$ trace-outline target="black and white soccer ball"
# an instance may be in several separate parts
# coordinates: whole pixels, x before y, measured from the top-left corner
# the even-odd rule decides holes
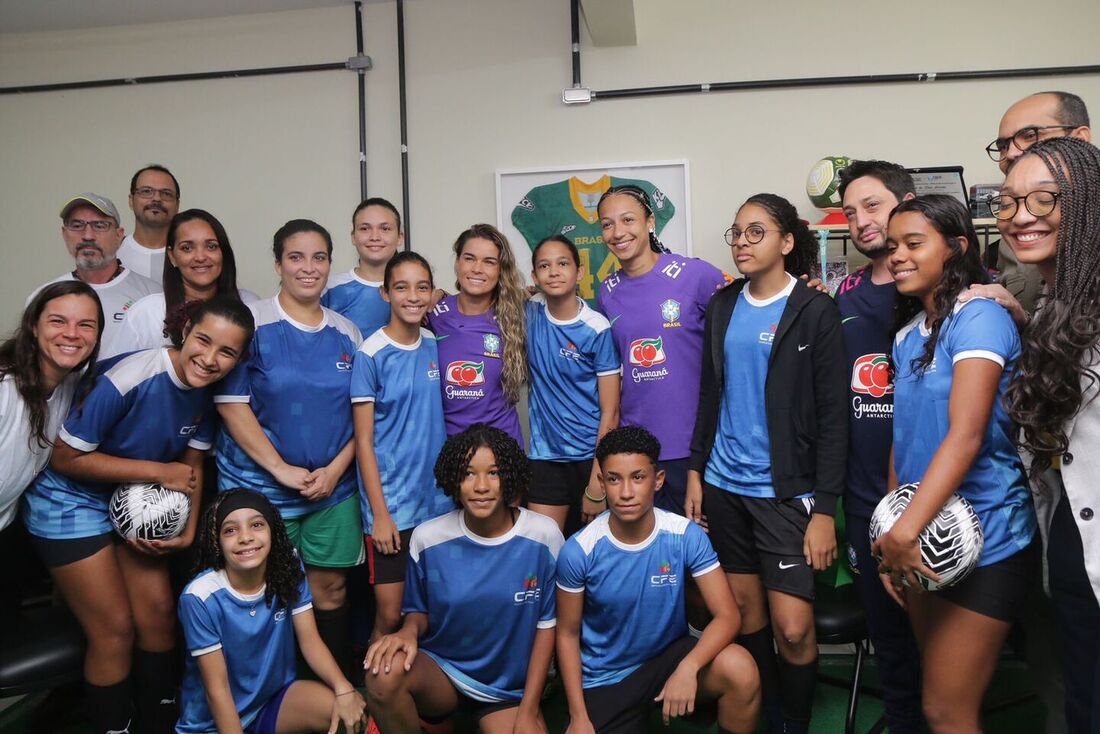
[[[179,536],[186,526],[190,513],[190,500],[184,493],[167,489],[156,483],[138,483],[118,486],[111,499],[109,507],[109,518],[117,533],[127,539],[166,540]]]
[[[951,586],[965,578],[977,564],[982,552],[984,537],[980,521],[971,504],[956,493],[951,496],[937,514],[917,537],[924,564],[941,577],[939,583],[917,573],[923,588],[930,591]],[[901,485],[882,499],[872,514],[869,527],[870,540],[872,545],[883,535],[888,532],[907,507],[918,489],[919,483]]]

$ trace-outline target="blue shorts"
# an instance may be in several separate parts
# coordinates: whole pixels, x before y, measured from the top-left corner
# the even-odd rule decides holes
[[[251,724],[245,729],[245,734],[275,734],[279,711],[285,695],[294,682],[293,680],[281,689],[265,704]]]

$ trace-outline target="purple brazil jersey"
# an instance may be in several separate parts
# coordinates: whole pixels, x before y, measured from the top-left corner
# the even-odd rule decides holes
[[[436,337],[441,368],[444,414],[447,436],[453,435],[476,423],[484,423],[509,433],[523,447],[524,443],[516,407],[505,398],[501,377],[503,369],[503,340],[493,310],[477,315],[465,315],[459,311],[456,296],[450,295],[441,300],[429,315],[429,324]]]
[[[712,295],[729,280],[722,271],[702,260],[674,254],[662,254],[650,272],[630,278],[620,270],[606,279],[598,291],[598,305],[610,322],[614,339],[623,363],[621,407],[621,424],[642,426],[654,434],[661,443],[661,461],[687,458],[698,405],[705,309]]]

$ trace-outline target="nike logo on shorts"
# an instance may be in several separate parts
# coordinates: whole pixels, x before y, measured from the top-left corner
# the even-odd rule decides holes
[[[786,570],[797,566],[800,564],[796,563],[784,564],[783,562],[779,562],[778,565],[780,570]]]

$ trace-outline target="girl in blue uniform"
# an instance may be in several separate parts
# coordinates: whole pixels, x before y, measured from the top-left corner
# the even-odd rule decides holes
[[[1020,338],[1009,314],[993,300],[975,299],[957,305],[956,296],[971,285],[990,282],[980,260],[978,243],[968,211],[951,196],[929,195],[902,202],[893,210],[888,227],[889,266],[899,289],[898,329],[892,353],[895,372],[894,440],[888,485],[921,482],[915,497],[890,530],[872,548],[881,558],[880,572],[888,592],[907,609],[921,652],[923,676],[923,710],[932,731],[980,731],[980,705],[1012,622],[1034,578],[1038,552],[1033,542],[1036,524],[1030,493],[1013,439],[1015,430],[1003,407],[1004,394],[1020,351]],[[938,591],[922,592],[915,574],[937,578],[922,562],[917,536],[955,491],[971,503],[981,522],[985,540],[977,568],[959,584]]]
[[[375,641],[366,655],[367,687],[372,715],[386,734],[412,734],[421,730],[418,720],[440,721],[460,707],[469,710],[483,733],[547,731],[538,708],[554,646],[555,606],[554,584],[556,559],[564,539],[551,519],[518,507],[529,482],[530,468],[521,448],[505,432],[483,425],[476,425],[448,439],[435,465],[435,479],[458,509],[418,526],[412,533],[403,605],[405,620],[400,630]]]
[[[401,622],[401,604],[410,536],[416,525],[446,512],[451,505],[435,484],[431,469],[445,440],[438,349],[433,335],[420,325],[429,307],[434,289],[431,268],[425,259],[412,251],[395,255],[386,265],[381,293],[391,309],[390,323],[368,337],[355,354],[351,392],[355,425],[357,464],[361,486],[360,502],[368,550],[371,582],[374,586],[376,607],[373,637],[396,631]]]
[[[153,482],[194,497],[202,477],[202,456],[213,440],[213,384],[229,373],[244,354],[254,329],[252,315],[239,301],[217,298],[205,303],[195,314],[179,348],[145,350],[125,357],[99,377],[87,398],[73,409],[56,442],[51,467],[41,474],[27,494],[26,523],[39,552],[89,640],[84,667],[91,719],[97,731],[125,730],[131,718],[131,660],[139,721],[144,731],[169,732],[175,720],[175,606],[167,565],[162,557],[189,547],[194,537],[198,514],[197,502],[181,536],[163,541],[134,540],[120,546],[108,518],[108,502],[117,483]]]
[[[572,510],[574,524],[578,508],[581,521],[586,522],[607,508],[593,460],[597,440],[619,423],[620,363],[608,320],[577,296],[577,282],[585,273],[575,244],[559,234],[541,240],[532,253],[532,276],[541,291],[527,302],[527,350],[531,387],[528,398],[531,434],[532,485],[528,497],[528,507],[555,520],[563,533]]]
[[[257,330],[251,357],[230,375],[214,398],[226,429],[220,433],[217,456],[220,489],[247,487],[264,493],[280,512],[306,567],[321,635],[346,672],[350,666],[350,622],[346,600],[346,571],[363,561],[361,522],[352,461],[354,456],[353,427],[349,396],[353,355],[361,340],[359,330],[348,319],[322,306],[320,300],[330,271],[332,240],[325,228],[309,220],[290,220],[273,235],[273,252],[282,287],[275,297],[249,305],[256,317]]]
[[[739,642],[751,652],[760,669],[764,711],[774,732],[782,718],[784,732],[808,731],[816,678],[817,654],[813,611],[814,571],[824,571],[837,556],[833,514],[844,485],[847,444],[846,367],[839,313],[828,295],[806,286],[796,277],[808,273],[816,242],[790,202],[773,194],[757,194],[743,203],[727,236],[736,265],[744,277],[712,298],[706,313],[702,380],[688,486],[688,507],[704,508],[712,540],[743,616],[743,629]],[[777,630],[778,661],[771,629]]]
[[[204,515],[198,539],[197,574],[180,597],[180,618],[189,654],[182,689],[181,716],[176,730],[181,734],[245,731],[249,734],[274,734],[278,732],[332,732],[341,722],[348,732],[361,731],[365,724],[364,700],[342,673],[319,636],[305,574],[276,509],[263,494],[238,488],[221,494]],[[296,680],[295,647],[322,682]]]

